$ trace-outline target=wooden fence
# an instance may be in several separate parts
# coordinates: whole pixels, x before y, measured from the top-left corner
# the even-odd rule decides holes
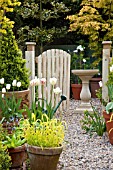
[[[61,91],[62,89],[62,94],[66,96],[67,98],[67,100],[63,102],[61,106],[60,107],[61,110],[68,109],[69,107],[70,89],[70,60],[71,58],[70,54],[64,51],[59,49],[55,49],[47,50],[37,57],[35,57],[35,43],[27,43],[27,50],[25,53],[25,57],[27,61],[26,64],[28,69],[29,68],[31,71],[31,75],[30,79],[36,78],[35,77],[36,74],[38,78],[46,78],[46,82],[47,88],[48,89],[44,90],[44,96],[47,100],[49,103],[50,99],[50,95],[51,87],[49,81],[50,78],[55,77],[57,78],[57,82],[56,87],[60,87]],[[31,100],[34,99],[35,99],[35,89],[32,88],[31,91]],[[57,96],[56,99],[56,103],[54,103],[54,95],[52,95],[52,103],[56,105],[60,99],[61,98]],[[38,91],[39,97],[41,97],[41,86],[39,86]]]

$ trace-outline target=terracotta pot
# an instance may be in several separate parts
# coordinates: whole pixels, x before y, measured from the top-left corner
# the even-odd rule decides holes
[[[29,107],[30,104],[30,100],[29,100],[29,92],[30,90],[29,89],[28,90],[23,90],[23,91],[14,91],[14,92],[7,92],[5,93],[5,96],[10,97],[13,95],[15,96],[15,98],[19,99],[20,98],[23,100],[21,101],[20,109],[22,109],[24,105],[27,105]],[[23,114],[25,118],[27,116],[27,113],[26,112],[23,112]],[[1,118],[1,115],[0,115],[0,118]],[[1,93],[1,92],[0,92]],[[1,95],[1,94],[0,95]]]
[[[105,110],[103,112],[103,116],[105,120],[105,122],[109,121],[112,113],[107,114]]]
[[[74,99],[76,100],[80,100],[80,95],[82,87],[82,84],[71,84],[72,91]]]
[[[112,121],[108,122],[110,121],[106,122],[106,127],[108,134],[111,128],[112,130],[113,127],[113,119]]]
[[[103,112],[103,117],[105,118],[106,128],[107,130],[110,143],[113,144],[113,115],[112,117],[113,113],[112,112],[108,114],[107,114],[105,110]]]
[[[91,97],[93,98],[97,98],[96,94],[96,90],[98,90],[100,88],[99,83],[99,81],[102,81],[102,78],[92,78],[90,81],[89,86],[90,84]]]
[[[11,163],[11,168],[16,168],[21,167],[23,163],[27,158],[27,154],[26,150],[25,145],[20,146],[15,148],[8,148],[9,155],[11,156],[11,160],[12,164]]]
[[[48,148],[44,148],[42,149],[41,147],[33,146],[27,144],[26,146],[28,154],[30,161],[30,166],[31,170],[57,170],[57,165],[60,155],[62,151],[62,147]]]
[[[109,140],[112,145],[113,145],[113,128],[111,129],[110,130],[108,136],[109,134]]]
[[[106,127],[108,134],[111,128],[112,130],[113,126],[113,113],[112,113],[109,121],[106,122]]]

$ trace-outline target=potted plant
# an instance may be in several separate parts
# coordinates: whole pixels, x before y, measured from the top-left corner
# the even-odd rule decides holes
[[[3,145],[7,147],[9,155],[11,156],[11,168],[17,168],[21,167],[23,163],[27,158],[27,156],[25,147],[24,143],[25,145],[26,139],[24,137],[23,130],[19,124],[18,128],[17,126],[13,127],[13,130],[11,134],[7,133],[7,132],[6,130],[6,134],[3,141],[2,142]]]
[[[112,61],[110,63],[110,72],[109,72],[107,84],[106,84],[108,88],[108,94],[109,100],[105,107],[105,110],[103,112],[103,117],[105,118],[106,126],[108,133],[109,139],[111,144],[113,144],[113,58]]]
[[[1,120],[3,117],[3,126],[7,128],[8,129],[9,127],[11,131],[11,127],[13,127],[13,124],[18,124],[20,118],[22,118],[24,114],[22,114],[26,111],[23,109],[21,109],[21,103],[22,99],[21,98],[17,99],[14,92],[15,92],[15,88],[18,87],[18,91],[21,86],[21,82],[17,82],[16,84],[16,80],[12,80],[14,81],[10,84],[6,84],[6,88],[4,85],[4,78],[2,78],[1,80],[0,78],[0,83],[2,88],[2,92],[0,94],[0,107],[1,113],[0,111],[0,116]],[[10,96],[9,94],[11,93],[8,93],[11,87],[14,87],[13,88],[13,93],[12,91]],[[12,86],[11,85],[12,83]]]
[[[18,91],[18,87],[16,85],[14,91],[16,97],[22,98],[22,103],[21,101],[22,108],[24,104],[27,104],[28,106],[29,96],[29,89],[28,91],[29,83],[29,72],[26,68],[25,63],[26,63],[25,59],[22,58],[22,53],[20,49],[19,49],[12,30],[13,25],[11,21],[5,16],[7,11],[5,7],[9,4],[9,2],[5,4],[4,2],[2,5],[3,11],[5,10],[2,17],[1,27],[0,32],[1,30],[0,41],[0,76],[1,82],[2,84],[4,79],[4,87],[6,87],[6,84],[11,84],[13,81],[14,80],[21,83],[20,91]],[[13,91],[13,86],[9,89],[10,93],[9,95],[12,95],[11,91]],[[2,86],[0,83],[0,91],[2,91]],[[12,5],[14,3],[11,3],[9,7],[9,10]],[[14,5],[19,3],[15,1]],[[11,12],[13,9],[12,7],[12,9]]]
[[[85,47],[81,46],[83,45],[78,45],[80,46],[76,46],[78,47],[72,52],[71,57],[71,70],[80,69],[86,69],[88,68],[88,64],[90,60],[88,57],[86,59],[84,52]],[[80,94],[82,87],[81,80],[78,76],[74,75],[71,73],[71,82],[72,96],[73,96],[75,100],[80,100]]]
[[[106,105],[104,112],[103,110],[103,115],[105,119],[106,122],[110,120],[111,115],[113,112],[113,58],[112,61],[110,63],[110,72],[109,72],[107,84],[106,84],[108,88],[108,93],[109,101]]]
[[[31,125],[27,119],[25,119],[25,137],[27,141],[26,147],[30,161],[30,164],[31,170],[48,170],[46,169],[53,170],[53,169],[55,170],[57,169],[57,165],[61,152],[62,152],[64,139],[65,133],[65,126],[64,122],[54,118],[53,119],[49,119],[47,115],[45,114],[44,113],[41,120],[38,120]],[[46,122],[45,120],[46,118]]]
[[[26,108],[28,112],[28,118],[24,120],[23,124],[24,126],[25,131],[24,132],[26,141],[27,141],[26,147],[29,157],[31,170],[48,170],[46,169],[52,170],[56,170],[58,161],[63,148],[63,144],[65,135],[65,126],[66,126],[65,122],[55,118],[55,113],[63,100],[67,100],[65,96],[61,95],[61,99],[56,105],[55,101],[52,105],[52,101],[51,99],[53,95],[55,100],[57,94],[61,93],[61,91],[59,87],[54,88],[57,81],[57,79],[53,77],[54,78],[50,78],[51,89],[50,100],[51,101],[47,101],[43,94],[43,91],[46,87],[46,79],[44,78],[38,79],[36,78],[30,82],[31,85],[35,85],[37,87],[36,96],[36,103],[33,102],[31,110],[30,110]],[[39,86],[41,86],[42,92],[42,96],[40,99],[38,93],[38,90]]]

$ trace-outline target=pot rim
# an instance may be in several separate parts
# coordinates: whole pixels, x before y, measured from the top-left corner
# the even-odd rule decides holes
[[[35,154],[44,155],[42,154],[49,155],[57,155],[61,153],[63,149],[63,146],[55,147],[45,147],[35,146],[27,144],[26,145],[26,149],[28,153]]]

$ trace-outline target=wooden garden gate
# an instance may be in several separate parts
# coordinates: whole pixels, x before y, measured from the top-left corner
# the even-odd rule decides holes
[[[53,77],[57,78],[57,82],[56,87],[60,87],[61,91],[62,89],[62,94],[66,96],[67,98],[67,100],[63,102],[61,106],[60,105],[60,110],[68,109],[69,108],[70,90],[70,63],[71,55],[65,51],[64,51],[60,49],[53,49],[45,51],[40,55],[37,57],[35,57],[34,47],[32,47],[36,44],[29,43],[29,45],[27,42],[27,50],[25,53],[26,58],[27,62],[26,64],[27,66],[31,71],[31,75],[30,79],[33,79],[36,74],[38,78],[46,78],[47,84],[47,89],[44,90],[44,95],[47,100],[50,101],[50,93],[51,89],[49,81],[49,79]],[[40,98],[41,96],[41,87],[40,85],[38,89],[39,95]],[[60,99],[57,95],[56,100],[56,105]],[[34,95],[34,91],[32,88],[32,97],[31,97],[32,99]],[[52,97],[52,103],[54,103],[54,94]],[[34,71],[35,73],[35,74],[33,73]]]

